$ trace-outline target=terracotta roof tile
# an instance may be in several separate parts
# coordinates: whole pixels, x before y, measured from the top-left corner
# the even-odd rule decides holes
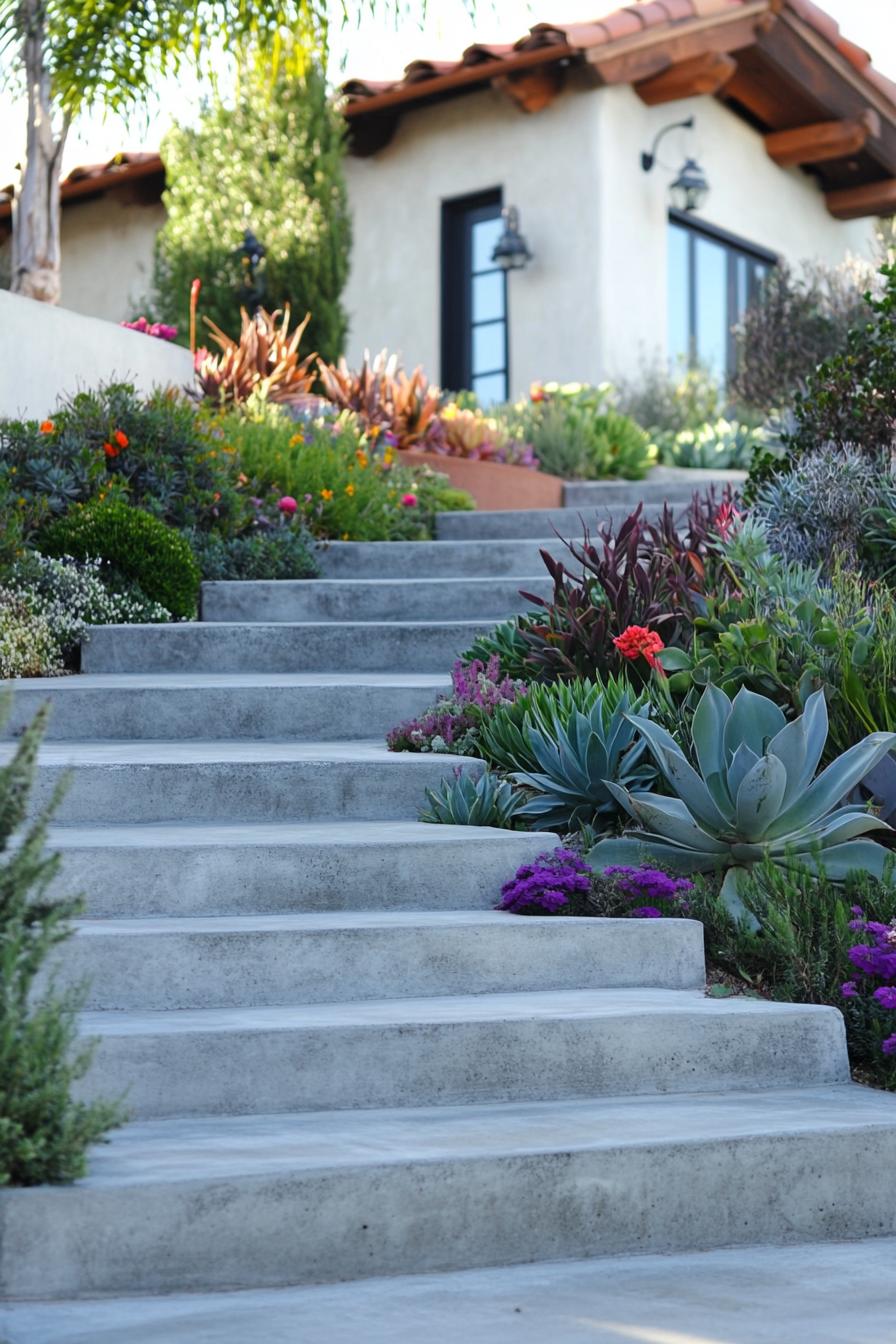
[[[75,166],[60,183],[60,192],[63,203],[67,200],[116,187],[129,180],[133,180],[164,172],[164,165],[161,157],[156,151],[121,152],[109,160],[102,163]],[[15,193],[14,185],[10,184],[4,188],[0,188],[0,219],[7,218],[11,211],[11,203]]]
[[[618,40],[642,32],[647,25],[638,17],[635,5],[615,11],[600,19],[598,25],[606,31],[608,41]]]

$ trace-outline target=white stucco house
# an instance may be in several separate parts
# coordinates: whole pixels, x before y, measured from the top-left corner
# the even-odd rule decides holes
[[[473,387],[486,402],[518,394],[534,379],[610,379],[658,358],[698,358],[723,374],[733,358],[732,326],[771,265],[872,254],[876,216],[896,213],[896,88],[811,0],[637,0],[585,24],[540,23],[502,46],[473,45],[451,62],[414,61],[398,82],[352,79],[344,85],[351,151],[346,170],[354,219],[354,248],[346,301],[350,317],[349,360],[386,346],[448,387]],[[164,172],[159,156],[139,155],[81,171],[63,183],[63,304],[114,320],[131,316],[147,289]],[[531,256],[521,268],[504,271],[493,258],[510,207]],[[686,176],[706,189],[682,193],[680,171],[690,162]],[[0,235],[9,208],[0,203]]]

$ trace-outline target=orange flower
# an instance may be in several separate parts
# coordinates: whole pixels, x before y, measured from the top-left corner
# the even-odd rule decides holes
[[[55,423],[51,420],[45,420],[39,425],[40,433],[45,434],[52,434],[55,430]]]
[[[300,433],[296,433],[289,439],[289,447],[293,447],[304,444],[304,436]]]
[[[129,440],[127,435],[119,429],[116,429],[112,436],[116,444],[121,448],[125,448],[129,446]]]
[[[531,402],[538,403],[545,400],[545,392],[542,384],[538,382],[533,382],[530,386],[529,394]]]
[[[369,437],[375,440],[382,432],[382,426],[377,424],[369,426],[367,433]]]
[[[320,491],[321,498],[328,501],[333,499],[333,490],[325,488]]]
[[[659,634],[647,628],[631,625],[619,636],[614,638],[613,643],[623,657],[631,661],[643,656],[650,666],[662,674],[663,670],[655,655],[665,647]]]
[[[105,442],[103,445],[104,453],[108,459],[112,459],[116,457],[120,454],[120,448],[109,442]]]
[[[362,449],[357,449],[355,455],[359,466],[363,469],[369,465],[369,457]]]
[[[353,483],[348,483],[345,488],[345,494],[351,498],[355,493],[355,487]]]

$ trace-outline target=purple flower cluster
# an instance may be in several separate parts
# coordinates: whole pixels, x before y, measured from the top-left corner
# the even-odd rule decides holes
[[[630,915],[637,918],[661,918],[665,912],[656,902],[674,905],[678,913],[685,912],[690,908],[685,896],[694,890],[694,885],[688,878],[676,878],[660,870],[648,867],[611,866],[603,870],[603,876],[612,880],[617,890],[627,898],[647,903],[631,908]]]
[[[387,736],[387,746],[391,751],[448,752],[459,754],[474,754],[478,727],[484,717],[489,717],[501,706],[513,702],[526,692],[525,684],[502,675],[498,655],[493,655],[486,664],[477,659],[467,665],[457,660],[452,671],[452,693],[442,697],[421,715],[392,729]]]
[[[568,904],[571,897],[589,892],[593,869],[576,853],[567,849],[558,849],[538,856],[533,863],[521,866],[513,878],[503,885],[498,909],[518,914],[527,913],[542,913],[553,914]]]
[[[176,326],[158,322],[151,324],[145,316],[141,316],[132,322],[124,321],[120,323],[123,327],[167,341],[172,341],[177,338],[178,330]]]
[[[863,935],[866,940],[849,949],[848,955],[860,978],[848,981],[840,987],[843,998],[854,999],[869,993],[878,1006],[885,1010],[896,1010],[896,919],[887,925],[865,919],[863,910],[856,905],[851,911],[854,917],[849,926],[854,931]],[[882,1041],[881,1048],[883,1054],[890,1056],[896,1055],[896,1032]]]

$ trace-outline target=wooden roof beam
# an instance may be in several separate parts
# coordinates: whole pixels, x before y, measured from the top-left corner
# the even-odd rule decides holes
[[[822,122],[793,129],[771,133],[765,136],[765,146],[768,154],[780,168],[812,164],[848,157],[862,150],[870,137],[879,137],[881,130],[881,119],[873,109],[867,109],[859,117]]]
[[[896,177],[856,187],[837,190],[826,193],[826,202],[829,212],[838,220],[850,220],[868,217],[884,217],[896,214]]]
[[[657,75],[635,85],[635,91],[646,105],[654,106],[696,95],[715,95],[734,75],[738,65],[732,56],[721,52],[709,52],[677,64]]]
[[[553,102],[562,90],[565,82],[565,67],[555,64],[497,78],[492,81],[492,86],[504,93],[520,110],[526,113],[533,113],[543,110]]]

